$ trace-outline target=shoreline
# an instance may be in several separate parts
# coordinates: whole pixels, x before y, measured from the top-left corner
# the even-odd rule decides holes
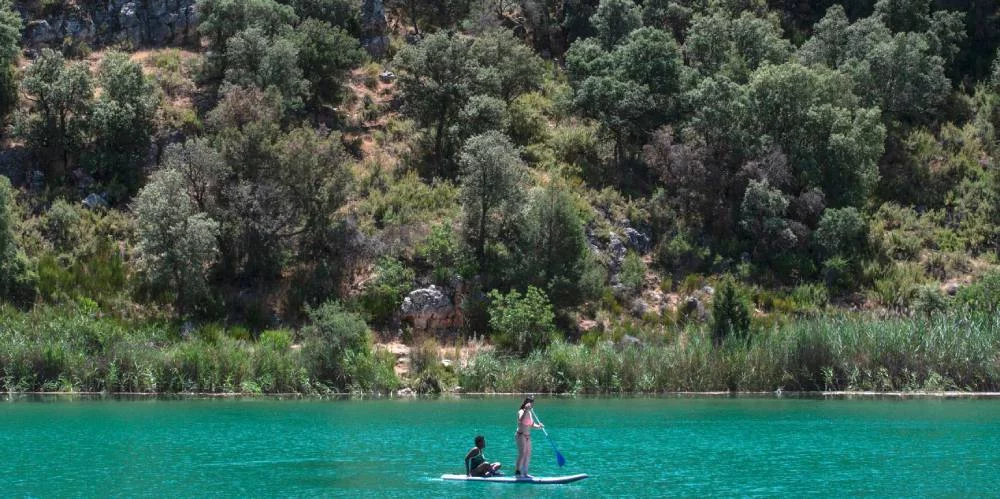
[[[334,398],[343,399],[364,398],[387,399],[490,397],[515,397],[529,395],[554,398],[737,398],[798,398],[821,399],[872,398],[936,398],[959,399],[979,398],[986,399],[1000,399],[1000,392],[974,392],[952,391],[933,392],[923,391],[906,392],[848,391],[778,391],[774,392],[758,391],[739,392],[719,391],[684,391],[675,392],[598,393],[588,394],[530,392],[444,392],[437,394],[395,393],[332,393],[323,395],[296,393],[272,393],[268,394],[231,392],[221,393],[188,392],[170,393],[148,392],[0,392],[0,397],[7,399],[14,397],[85,397],[89,398],[112,397],[159,398],[196,398],[217,399],[240,398],[270,398],[321,399]]]

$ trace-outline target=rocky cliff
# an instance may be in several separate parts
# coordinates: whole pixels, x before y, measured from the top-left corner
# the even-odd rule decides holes
[[[145,47],[194,43],[197,39],[196,29],[197,21],[196,0],[79,0],[64,2],[55,6],[38,7],[37,2],[17,2],[16,6],[25,20],[23,33],[24,45],[28,47],[50,46],[62,44],[67,40],[77,43],[83,42],[91,46],[100,46],[118,43],[127,43],[135,47]]]

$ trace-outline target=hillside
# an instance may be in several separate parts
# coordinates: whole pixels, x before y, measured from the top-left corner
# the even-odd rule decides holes
[[[357,0],[103,0],[3,3],[0,19],[0,108],[6,124],[0,157],[0,221],[0,372],[7,391],[305,392],[466,391],[648,392],[669,390],[996,389],[1000,383],[1000,259],[1000,57],[1000,7],[992,3],[888,0],[800,5],[766,1],[618,0],[562,2],[448,2]]]

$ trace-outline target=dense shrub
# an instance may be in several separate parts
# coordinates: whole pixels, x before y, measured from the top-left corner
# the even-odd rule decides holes
[[[514,289],[505,295],[496,290],[490,291],[489,321],[497,347],[504,352],[524,357],[534,351],[544,349],[555,337],[554,314],[550,303],[544,292],[530,286],[523,295]]]
[[[367,354],[372,342],[368,326],[360,315],[347,311],[339,302],[329,301],[318,307],[308,309],[309,324],[301,330],[304,339],[303,352],[307,355],[311,370],[319,380],[332,384],[337,387],[347,387],[353,381],[349,375],[352,367],[349,361],[361,355]]]
[[[368,284],[361,298],[361,305],[370,321],[374,323],[383,324],[394,316],[399,309],[406,294],[413,288],[415,277],[415,272],[398,260],[388,257],[382,257],[375,266],[373,280]]]
[[[729,338],[743,340],[747,339],[750,331],[750,317],[749,308],[744,298],[731,278],[726,278],[721,283],[712,300],[712,326],[711,335],[714,344],[720,345]]]

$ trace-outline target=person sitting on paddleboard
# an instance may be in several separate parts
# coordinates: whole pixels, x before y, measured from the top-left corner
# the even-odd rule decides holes
[[[477,435],[474,440],[474,446],[467,454],[465,458],[465,463],[467,476],[488,477],[494,475],[498,471],[501,466],[500,462],[490,463],[487,461],[483,451],[486,445],[485,438],[481,435]]]
[[[528,472],[532,452],[532,448],[530,434],[532,428],[542,428],[542,425],[535,422],[532,413],[534,397],[529,395],[523,402],[518,412],[518,423],[515,438],[518,451],[518,455],[515,467],[515,476],[522,478],[533,478]]]

